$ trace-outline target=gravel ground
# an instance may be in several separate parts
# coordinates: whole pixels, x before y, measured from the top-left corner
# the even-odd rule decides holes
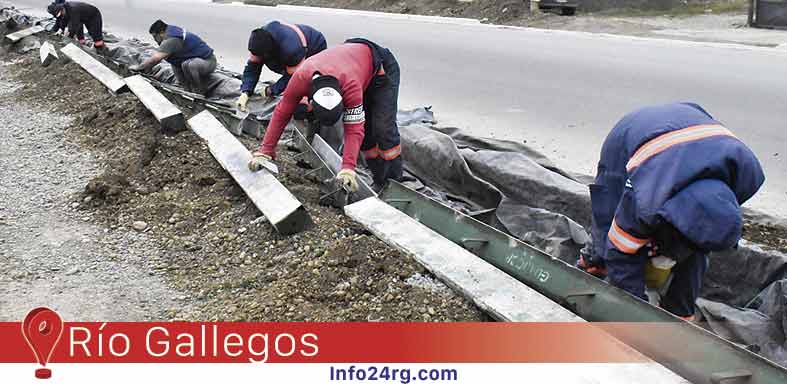
[[[72,203],[71,196],[81,191],[88,180],[98,172],[99,165],[95,158],[79,149],[64,130],[73,121],[70,117],[17,101],[15,96],[22,86],[9,73],[20,63],[10,65],[4,61],[0,67],[0,139],[0,167],[3,181],[0,185],[0,314],[0,321],[19,321],[34,306],[45,305],[57,310],[67,320],[93,321],[106,320],[138,321],[165,318],[164,314],[171,308],[188,306],[177,300],[183,294],[165,284],[161,277],[148,267],[148,260],[159,256],[160,250],[151,245],[146,235],[106,230],[93,223],[93,214],[78,209],[80,203]]]
[[[0,122],[9,128],[1,133],[15,144],[3,147],[3,179],[18,180],[3,185],[3,201],[14,202],[3,207],[3,264],[1,286],[7,286],[0,311],[11,319],[20,318],[32,303],[53,305],[68,319],[91,320],[181,319],[186,320],[276,321],[488,321],[482,312],[439,282],[412,259],[392,249],[333,208],[318,205],[319,188],[284,148],[280,149],[280,181],[302,201],[316,224],[302,233],[286,237],[278,235],[230,177],[210,155],[204,143],[189,130],[172,137],[160,134],[157,122],[132,94],[109,97],[103,86],[65,58],[43,69],[32,55],[6,54],[2,75],[5,101]],[[241,141],[249,148],[259,145],[257,141],[245,137]],[[38,206],[42,196],[52,199],[51,207]],[[36,132],[20,129],[33,119]],[[30,245],[30,230],[37,234],[36,240]],[[62,302],[50,298],[53,293],[64,297]],[[46,94],[46,103],[37,102]],[[184,111],[188,116],[199,111]]]

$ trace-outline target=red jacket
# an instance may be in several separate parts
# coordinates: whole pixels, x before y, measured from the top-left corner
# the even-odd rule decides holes
[[[290,80],[281,100],[274,110],[272,118],[267,128],[261,147],[261,152],[275,158],[277,144],[296,107],[304,97],[308,97],[311,90],[312,78],[315,72],[336,77],[340,84],[345,110],[343,119],[344,127],[344,145],[342,169],[355,169],[357,158],[364,135],[364,127],[363,96],[374,75],[372,52],[366,44],[349,43],[330,48],[305,60],[298,68]]]

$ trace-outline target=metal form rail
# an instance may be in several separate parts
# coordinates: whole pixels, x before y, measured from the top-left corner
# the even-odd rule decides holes
[[[653,323],[654,334],[643,334],[644,327],[610,327],[615,337],[694,383],[726,383],[767,384],[787,383],[787,370],[764,358],[719,337],[691,323],[685,322],[665,311],[640,300],[523,242],[392,180],[381,193],[381,199],[433,230],[569,309],[588,321],[603,322]],[[678,344],[654,342],[654,336],[660,330],[669,332],[666,336]]]
[[[312,171],[321,181],[332,180],[341,167],[341,158],[319,134],[311,134],[305,123],[296,121],[292,124],[293,140],[295,145],[301,153],[304,161],[312,167]],[[370,197],[376,197],[377,195],[368,184],[359,178],[358,180],[359,188],[356,193],[349,193],[335,183],[329,182],[322,182],[331,189],[321,196],[321,202],[329,204],[341,209],[346,205]]]

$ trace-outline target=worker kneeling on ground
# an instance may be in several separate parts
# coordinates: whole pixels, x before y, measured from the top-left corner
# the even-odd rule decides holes
[[[55,29],[52,31],[57,33],[62,29],[65,33],[65,28],[67,27],[69,38],[76,38],[80,44],[85,44],[84,29],[87,28],[89,34],[93,41],[97,51],[102,52],[106,49],[103,38],[103,25],[102,16],[98,8],[90,4],[79,2],[54,2],[49,5],[47,9],[49,13],[56,17]]]
[[[286,125],[297,109],[306,110],[311,108],[310,113],[324,126],[333,126],[339,119],[343,119],[344,137],[342,168],[336,178],[351,191],[357,191],[358,185],[355,170],[359,149],[363,151],[367,164],[372,172],[376,189],[384,186],[388,179],[402,180],[402,165],[400,139],[396,118],[400,72],[398,63],[390,51],[364,39],[350,39],[343,44],[326,50],[310,58],[300,65],[290,80],[282,99],[275,109],[259,151],[253,153],[253,158],[248,165],[251,170],[260,170],[265,161],[275,158],[277,143]],[[304,97],[308,97],[308,104],[299,104]]]
[[[646,300],[646,280],[649,287],[659,289],[662,296],[659,305],[677,316],[693,318],[694,304],[699,294],[703,276],[708,266],[708,253],[735,247],[742,234],[742,218],[740,205],[754,195],[764,181],[763,171],[754,153],[731,132],[714,119],[700,106],[688,102],[648,107],[628,114],[614,127],[604,142],[594,185],[590,186],[593,220],[592,233],[593,245],[583,251],[578,265],[590,273],[606,276],[610,283]]]
[[[204,42],[200,37],[177,26],[169,25],[158,19],[151,25],[149,32],[159,45],[157,52],[152,56],[139,65],[130,67],[129,70],[136,72],[143,72],[156,65],[162,60],[166,60],[171,66],[177,81],[186,91],[198,93],[205,96],[207,92],[206,84],[208,77],[216,70],[217,62],[213,49]]]
[[[246,111],[248,99],[252,95],[257,84],[264,64],[272,71],[281,75],[280,79],[272,85],[265,88],[263,96],[270,97],[277,96],[283,93],[292,75],[300,64],[307,58],[327,49],[327,43],[322,33],[307,25],[295,25],[276,21],[272,21],[265,26],[251,32],[248,44],[248,49],[251,55],[244,70],[240,96],[237,102],[240,111]]]

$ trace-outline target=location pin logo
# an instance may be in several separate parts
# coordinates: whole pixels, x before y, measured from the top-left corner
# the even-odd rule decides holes
[[[22,333],[29,346],[33,351],[39,364],[45,367],[62,335],[63,327],[63,322],[59,315],[50,309],[43,307],[39,307],[34,309],[27,314],[22,324]],[[44,368],[40,368],[35,371],[35,377],[41,379],[46,379],[50,378],[52,374],[50,369]]]

